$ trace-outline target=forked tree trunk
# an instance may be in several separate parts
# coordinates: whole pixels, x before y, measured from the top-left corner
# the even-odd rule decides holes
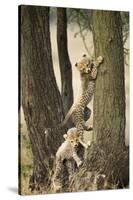
[[[68,49],[67,32],[67,18],[66,9],[64,8],[57,8],[57,41],[58,49],[59,63],[61,75],[61,93],[63,104],[65,114],[67,114],[67,113],[73,102],[73,97],[72,80],[72,72],[71,65],[68,53]]]
[[[22,78],[21,76],[22,94],[22,104],[25,118],[28,129],[30,139],[32,148],[34,165],[33,168],[33,175],[30,181],[31,185],[31,189],[34,189],[35,187],[40,188],[40,186],[45,186],[47,190],[51,178],[53,166],[53,162],[55,157],[55,153],[62,142],[62,138],[63,130],[55,130],[51,131],[46,127],[54,127],[58,124],[63,120],[63,109],[61,97],[56,83],[54,74],[53,67],[51,52],[50,34],[49,25],[49,8],[29,6],[21,6],[21,34],[21,70]]]

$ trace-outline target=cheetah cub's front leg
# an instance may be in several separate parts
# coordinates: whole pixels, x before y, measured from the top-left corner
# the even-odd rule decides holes
[[[87,144],[82,141],[84,140],[80,138],[79,141],[82,146],[86,149],[88,149],[89,146],[91,146],[91,141],[88,141]]]
[[[80,159],[75,151],[74,150],[72,156],[76,163],[78,168],[83,164],[83,161]]]
[[[103,61],[103,57],[101,56],[99,56],[94,63],[94,67],[92,68],[91,75],[92,79],[95,80],[97,76],[98,69],[97,69]]]

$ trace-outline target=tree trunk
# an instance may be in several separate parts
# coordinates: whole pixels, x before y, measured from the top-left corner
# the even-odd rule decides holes
[[[92,11],[93,27],[94,44],[95,54],[96,58],[100,55],[104,57],[104,61],[99,69],[99,73],[97,78],[94,97],[94,122],[93,126],[94,132],[94,136],[96,144],[92,149],[92,153],[90,165],[93,169],[98,170],[108,176],[108,180],[113,181],[117,184],[118,182],[121,187],[128,184],[129,174],[129,163],[128,150],[125,146],[125,89],[124,66],[124,54],[123,50],[122,27],[121,18],[119,12],[105,11]]]
[[[119,12],[101,11],[92,11],[93,26],[93,30],[95,53],[96,57],[100,56],[104,56],[104,63],[100,66],[96,82],[94,97],[94,114],[93,118],[94,141],[91,146],[87,151],[85,163],[81,169],[79,169],[78,173],[74,175],[72,185],[71,183],[69,187],[70,191],[76,191],[106,189],[115,189],[119,188],[128,187],[129,183],[129,154],[128,148],[124,145],[125,137],[125,94],[124,71],[123,44],[122,39],[122,30],[120,14]]]
[[[122,35],[122,27],[120,14],[119,12],[97,11],[93,11],[93,33],[94,39],[95,53],[96,57],[100,55],[104,57],[104,64],[100,67],[98,76],[96,84],[96,88],[94,98],[94,129],[96,140],[100,142],[104,143],[104,138],[110,137],[110,141],[116,144],[123,143],[124,145],[125,137],[125,99],[124,64],[123,44]]]
[[[73,102],[73,97],[72,80],[72,72],[71,65],[68,53],[67,35],[67,20],[66,9],[64,8],[57,8],[57,43],[58,47],[59,63],[61,74],[61,92],[63,104],[65,115],[66,115]]]
[[[46,191],[50,182],[55,154],[62,141],[64,130],[51,130],[46,127],[54,127],[58,124],[63,120],[63,109],[61,97],[57,86],[54,74],[53,67],[51,52],[50,34],[49,25],[49,8],[40,7],[32,6],[21,6],[21,34],[21,72],[22,100],[22,104],[25,118],[28,129],[30,139],[33,153],[33,161],[34,159],[33,168],[33,174],[30,180],[30,186],[33,190],[35,187],[40,188],[40,186],[45,186]]]

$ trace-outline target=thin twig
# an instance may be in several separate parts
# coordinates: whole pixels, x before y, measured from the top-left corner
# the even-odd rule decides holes
[[[79,32],[83,42],[85,48],[89,56],[92,57],[92,56],[89,51],[89,50],[85,41],[85,36],[83,34],[83,30],[81,26],[79,17],[79,13],[77,13],[77,23],[79,27]]]

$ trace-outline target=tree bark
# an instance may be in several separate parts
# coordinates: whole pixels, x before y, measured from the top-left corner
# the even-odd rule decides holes
[[[104,143],[104,138],[110,137],[110,141],[116,144],[123,143],[124,145],[125,139],[125,95],[124,62],[123,46],[122,33],[122,26],[120,14],[119,12],[99,11],[93,11],[92,17],[93,19],[93,33],[94,39],[95,53],[96,57],[100,55],[104,57],[104,64],[100,67],[98,77],[96,83],[95,93],[94,98],[94,132],[96,140],[100,142]]]
[[[129,186],[129,151],[127,147],[125,147],[125,94],[124,71],[123,42],[122,41],[122,28],[120,14],[119,12],[105,11],[92,11],[93,27],[94,44],[95,54],[96,57],[100,56],[104,56],[104,63],[100,66],[96,82],[94,97],[94,112],[93,121],[94,141],[91,146],[87,151],[86,159],[83,167],[79,169],[78,173],[73,175],[73,182],[69,186],[70,191],[89,190],[108,189],[114,189],[121,188]]]
[[[67,114],[67,113],[73,102],[73,97],[72,80],[72,72],[71,65],[68,53],[67,35],[67,18],[66,9],[64,8],[57,8],[57,41],[58,49],[59,63],[61,75],[61,93],[63,104],[65,114]]]
[[[42,185],[47,190],[50,183],[55,155],[56,152],[62,141],[64,130],[58,129],[51,130],[46,127],[54,127],[62,121],[64,116],[63,113],[63,109],[61,97],[57,86],[54,74],[53,67],[51,52],[50,34],[49,25],[49,7],[25,6],[21,6],[21,25],[20,30],[22,34],[20,38],[21,50],[21,71],[22,101],[22,105],[31,143],[33,155],[33,174],[30,180],[30,186],[32,190],[36,188],[39,189]]]
[[[92,150],[92,154],[89,158],[91,169],[98,170],[102,173],[105,173],[106,176],[111,183],[114,181],[115,184],[119,183],[118,185],[122,187],[129,184],[129,161],[128,148],[125,147],[125,89],[124,66],[124,54],[123,49],[122,28],[122,24],[120,14],[119,12],[105,11],[92,11],[93,26],[94,48],[96,57],[100,55],[104,57],[104,61],[102,65],[99,69],[95,90],[94,97],[94,121],[93,128],[94,132],[95,144]]]

